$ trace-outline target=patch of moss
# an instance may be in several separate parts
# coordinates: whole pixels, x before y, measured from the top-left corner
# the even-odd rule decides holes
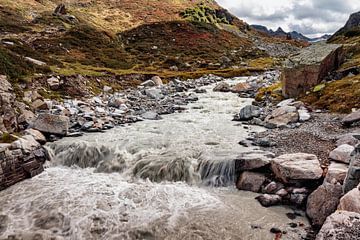
[[[281,92],[282,90],[282,84],[283,83],[279,82],[268,87],[260,88],[257,93],[255,99],[255,100],[260,102],[265,100],[268,97],[272,98],[270,99],[276,101],[280,101],[284,99],[284,98]]]
[[[248,64],[251,67],[263,68],[268,69],[274,67],[276,64],[274,59],[270,57],[265,57],[267,58],[258,58],[250,60]]]
[[[17,140],[17,138],[11,134],[7,133],[3,133],[0,139],[0,143],[11,143],[16,140]]]
[[[360,109],[360,75],[352,77],[347,77],[343,79],[327,83],[323,90],[318,92],[312,93],[309,94],[302,99],[303,101],[316,107],[322,109],[326,109],[332,111],[330,112],[349,113],[353,108]]]
[[[186,9],[180,13],[180,16],[185,19],[190,21],[197,22],[202,22],[212,24],[232,24],[233,20],[233,18],[227,11],[218,9],[214,9],[204,4],[200,4],[195,7]]]

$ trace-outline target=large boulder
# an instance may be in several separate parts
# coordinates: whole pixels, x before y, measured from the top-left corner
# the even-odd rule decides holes
[[[312,193],[308,198],[306,212],[310,219],[313,225],[320,226],[324,223],[327,217],[336,211],[339,201],[342,195],[342,186],[339,184],[333,185],[335,184],[324,183]]]
[[[292,106],[283,106],[274,110],[270,115],[266,117],[265,121],[269,126],[278,127],[282,127],[287,125],[291,123],[295,123],[299,121],[299,114],[296,107]]]
[[[352,240],[359,239],[360,235],[360,215],[359,213],[343,211],[337,211],[326,219],[326,222],[325,222],[315,240]]]
[[[275,157],[274,153],[258,150],[254,150],[250,152],[246,152],[242,153],[235,158],[235,168],[237,172],[241,172],[246,171],[259,169],[264,167],[270,164],[271,160]]]
[[[355,188],[349,192],[341,198],[340,203],[338,207],[338,210],[348,211],[360,213],[360,185],[356,188]]]
[[[302,49],[298,54],[291,57],[286,63],[281,76],[283,91],[283,95],[287,97],[296,97],[310,90],[321,82],[328,74],[330,72],[338,68],[343,61],[342,46],[333,44],[314,44],[309,47]]]
[[[345,163],[349,163],[351,158],[351,155],[355,148],[352,146],[347,144],[343,144],[332,151],[329,156],[332,160]]]
[[[356,187],[360,182],[360,144],[356,146],[356,147],[352,154],[349,169],[345,179],[343,187],[344,187],[344,193],[346,193],[350,191]]]
[[[317,180],[321,178],[323,173],[320,163],[318,159],[315,155],[311,154],[301,153],[296,153],[294,154],[287,154],[280,156],[276,158],[271,161],[271,168],[277,178],[281,180],[285,183],[287,183],[292,180]]]
[[[262,186],[266,179],[266,178],[263,174],[259,173],[251,172],[243,172],[240,176],[236,185],[239,190],[250,191],[255,192],[255,193],[259,192]]]
[[[56,115],[50,114],[39,114],[33,123],[33,128],[40,131],[41,132],[50,134],[54,134],[63,136],[67,134],[69,127],[69,118],[65,116]]]

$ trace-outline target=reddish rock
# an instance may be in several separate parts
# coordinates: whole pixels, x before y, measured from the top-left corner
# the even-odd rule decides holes
[[[341,45],[329,44],[315,44],[303,49],[296,55],[289,59],[282,72],[281,78],[283,87],[283,95],[287,97],[296,97],[310,90],[321,82],[328,74],[330,72],[338,68],[343,60],[343,53]]]

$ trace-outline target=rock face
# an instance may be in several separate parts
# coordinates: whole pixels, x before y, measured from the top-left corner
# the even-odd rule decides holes
[[[55,115],[49,114],[39,114],[33,124],[33,128],[40,131],[41,132],[50,134],[54,134],[63,136],[67,134],[69,127],[69,118],[64,116]]]
[[[11,85],[7,80],[6,76],[0,75],[0,129],[0,133],[3,132],[9,132],[11,133],[17,130],[17,121],[15,107],[14,105],[16,96],[13,94],[13,90]]]
[[[355,188],[349,192],[343,197],[341,198],[340,203],[338,207],[338,210],[348,211],[353,212],[359,213],[360,215],[360,188],[359,190],[360,185],[356,188]]]
[[[263,174],[251,172],[243,172],[240,176],[236,186],[240,190],[250,191],[255,192],[259,192],[262,186],[266,179],[266,178]]]
[[[327,217],[336,211],[339,201],[339,200],[342,195],[342,185],[336,185],[325,183],[309,195],[307,203],[306,212],[310,219],[313,225],[320,226],[324,223]]]
[[[355,148],[353,146],[346,144],[344,144],[338,147],[330,153],[329,158],[330,156],[330,159],[340,162],[347,163],[351,162],[350,161],[351,155]]]
[[[11,144],[10,146],[5,146],[0,144],[0,190],[2,190],[13,185],[18,182],[31,177],[35,176],[43,171],[43,163],[47,160],[47,156],[44,149],[35,140],[31,135],[27,135]]]
[[[280,156],[276,158],[271,161],[271,168],[274,173],[278,179],[281,179],[285,184],[292,180],[316,180],[321,178],[323,173],[320,163],[318,159],[315,155],[302,153],[297,153],[295,154],[287,154]]]
[[[357,145],[352,155],[348,172],[346,178],[344,182],[344,193],[346,193],[350,191],[356,187],[360,182],[360,145]]]
[[[360,214],[358,213],[343,211],[338,211],[333,214],[327,218],[326,222],[325,222],[315,240],[346,240],[359,239],[360,235]]]
[[[310,90],[317,85],[326,77],[328,73],[338,68],[343,61],[342,47],[341,45],[327,44],[315,44],[303,49],[296,55],[289,59],[284,68],[281,77],[283,88],[283,95],[287,97],[296,97]]]

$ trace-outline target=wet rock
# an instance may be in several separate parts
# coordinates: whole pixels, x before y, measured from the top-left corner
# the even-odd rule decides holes
[[[359,239],[360,233],[360,215],[359,213],[344,211],[337,211],[327,218],[319,233],[316,238],[316,240],[342,240]]]
[[[250,191],[255,192],[255,193],[259,192],[262,186],[266,179],[266,178],[263,174],[251,172],[243,172],[240,176],[236,185],[239,190]]]
[[[289,201],[293,204],[297,206],[303,206],[305,203],[308,196],[308,194],[306,193],[292,193],[291,192]]]
[[[354,212],[359,213],[360,215],[360,185],[357,187],[350,191],[341,198],[340,203],[338,207],[338,211],[339,210]]]
[[[213,90],[215,92],[230,92],[231,90],[231,88],[229,84],[225,82],[221,82],[223,83],[219,83]]]
[[[345,126],[350,126],[355,123],[360,122],[360,110],[357,111],[352,113],[348,115],[342,120],[342,124]]]
[[[234,118],[234,120],[239,121],[247,121],[260,116],[261,112],[261,110],[259,107],[251,105],[247,105],[241,109],[239,114]]]
[[[278,192],[280,190],[284,188],[284,185],[280,183],[275,182],[271,182],[264,188],[264,192],[267,194],[274,194]]]
[[[294,154],[287,154],[280,156],[276,158],[271,161],[271,168],[274,173],[278,179],[281,179],[285,184],[291,180],[313,180],[320,179],[323,173],[320,163],[318,159],[315,155],[311,154],[301,153]]]
[[[276,196],[277,195],[283,198],[284,197],[285,197],[290,193],[288,191],[284,189],[280,189],[280,190],[276,192]]]
[[[240,172],[245,171],[253,170],[257,169],[262,168],[270,164],[271,161],[275,156],[276,155],[270,152],[266,152],[259,150],[258,151],[254,150],[254,151],[242,153],[235,158],[235,167],[236,171]]]
[[[33,123],[33,128],[40,131],[41,132],[50,134],[54,134],[63,136],[67,134],[69,127],[69,119],[68,117],[50,114],[39,114]]]
[[[325,222],[326,218],[336,211],[339,201],[342,195],[342,185],[337,185],[325,183],[309,195],[306,208],[306,212],[310,219],[313,225],[320,226]]]
[[[334,162],[331,162],[331,163],[328,168],[326,176],[324,181],[328,183],[332,183],[333,182],[343,184],[344,181],[346,177],[348,170],[348,165],[346,164]]]
[[[342,46],[333,44],[318,44],[302,49],[297,55],[293,55],[286,63],[281,75],[283,90],[283,95],[287,97],[296,97],[310,90],[317,85],[326,77],[328,73],[337,68],[343,60],[342,53]]]
[[[195,89],[194,92],[199,94],[203,94],[207,92],[206,89]]]
[[[41,144],[45,144],[46,143],[46,139],[44,135],[39,131],[34,129],[29,129],[25,130],[25,133],[32,136],[35,140]]]
[[[263,194],[255,198],[255,199],[259,201],[259,202],[262,206],[267,207],[278,205],[280,204],[282,200],[280,196],[276,195]]]
[[[122,98],[118,97],[113,97],[109,99],[108,104],[109,107],[120,108],[126,103],[126,100]]]
[[[266,148],[271,147],[276,145],[276,143],[272,142],[270,139],[266,138],[259,138],[261,139],[256,139],[254,143],[254,145]]]
[[[332,160],[345,163],[349,163],[350,162],[351,154],[354,150],[355,148],[352,146],[347,144],[343,144],[331,152],[329,156]]]

